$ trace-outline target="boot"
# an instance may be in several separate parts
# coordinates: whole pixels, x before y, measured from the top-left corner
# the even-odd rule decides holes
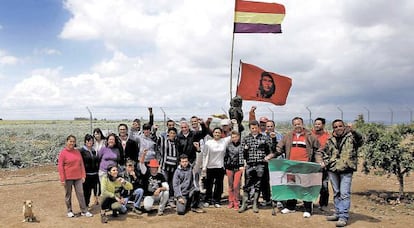
[[[257,192],[254,193],[253,204],[253,211],[254,213],[258,213],[259,211],[258,207],[258,203],[259,193]]]
[[[240,213],[244,212],[247,208],[248,194],[249,193],[244,193],[242,199],[242,205],[238,211]]]

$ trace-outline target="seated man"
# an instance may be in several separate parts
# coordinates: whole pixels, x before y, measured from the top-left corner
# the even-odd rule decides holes
[[[200,190],[196,187],[194,173],[188,159],[188,157],[185,153],[180,156],[180,160],[178,168],[175,170],[173,180],[174,194],[177,201],[176,205],[177,215],[184,215],[190,207],[193,212],[200,213],[206,212],[199,207],[200,199]]]
[[[158,215],[161,216],[164,214],[164,210],[169,198],[169,186],[165,178],[162,174],[158,172],[159,162],[155,159],[151,159],[148,164],[149,170],[147,168],[145,164],[145,158],[147,150],[143,150],[145,151],[141,157],[139,164],[141,172],[144,176],[143,175],[144,198],[144,209],[150,212],[153,206],[154,202],[159,202]]]
[[[141,202],[143,195],[144,191],[142,187],[142,177],[138,174],[140,173],[135,170],[135,165],[133,160],[127,160],[126,165],[126,169],[123,175],[123,178],[127,181],[133,184],[133,190],[123,190],[121,193],[125,200],[125,202],[122,209],[126,212],[127,209],[126,206],[129,201],[133,201],[134,209],[133,207],[133,212],[140,214],[142,213],[140,209]]]

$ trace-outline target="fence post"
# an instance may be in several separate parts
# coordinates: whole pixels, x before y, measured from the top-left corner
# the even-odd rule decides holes
[[[93,134],[92,130],[93,132],[92,127],[92,113],[88,107],[85,108],[88,110],[90,117],[90,130],[91,134]]]
[[[166,114],[162,107],[160,107],[160,108],[163,113],[163,114],[164,128],[166,125]]]
[[[341,120],[343,120],[344,122],[343,115],[343,111],[338,105],[337,109],[341,112]]]
[[[370,121],[370,110],[368,108],[364,107],[364,108],[367,112],[367,123],[371,122]]]
[[[309,115],[309,126],[311,130],[312,127],[312,113],[309,107],[310,106],[306,106],[307,111],[308,109]]]

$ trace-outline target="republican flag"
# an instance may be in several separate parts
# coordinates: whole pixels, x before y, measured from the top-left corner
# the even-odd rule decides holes
[[[235,10],[234,33],[281,33],[281,22],[283,21],[285,14],[285,9],[284,5],[279,4],[275,3],[269,3],[250,1],[236,0]]]
[[[286,104],[287,97],[292,84],[292,80],[291,78],[274,73],[266,71],[254,65],[241,62],[241,77],[240,82],[237,88],[237,95],[241,96],[242,100],[252,100],[268,102],[272,103],[276,105],[282,105]]]
[[[272,200],[279,201],[292,199],[296,199],[306,201],[315,201],[319,196],[322,183],[322,178],[321,167],[318,163],[296,161],[281,159],[273,159],[269,161],[270,182],[272,195]]]

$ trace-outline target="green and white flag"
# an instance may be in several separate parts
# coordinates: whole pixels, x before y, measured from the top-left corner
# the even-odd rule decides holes
[[[322,183],[322,178],[321,167],[318,163],[296,161],[280,159],[273,159],[269,161],[270,181],[272,196],[272,200],[276,200],[278,201],[283,200],[296,199],[306,201],[315,201],[319,195]]]

